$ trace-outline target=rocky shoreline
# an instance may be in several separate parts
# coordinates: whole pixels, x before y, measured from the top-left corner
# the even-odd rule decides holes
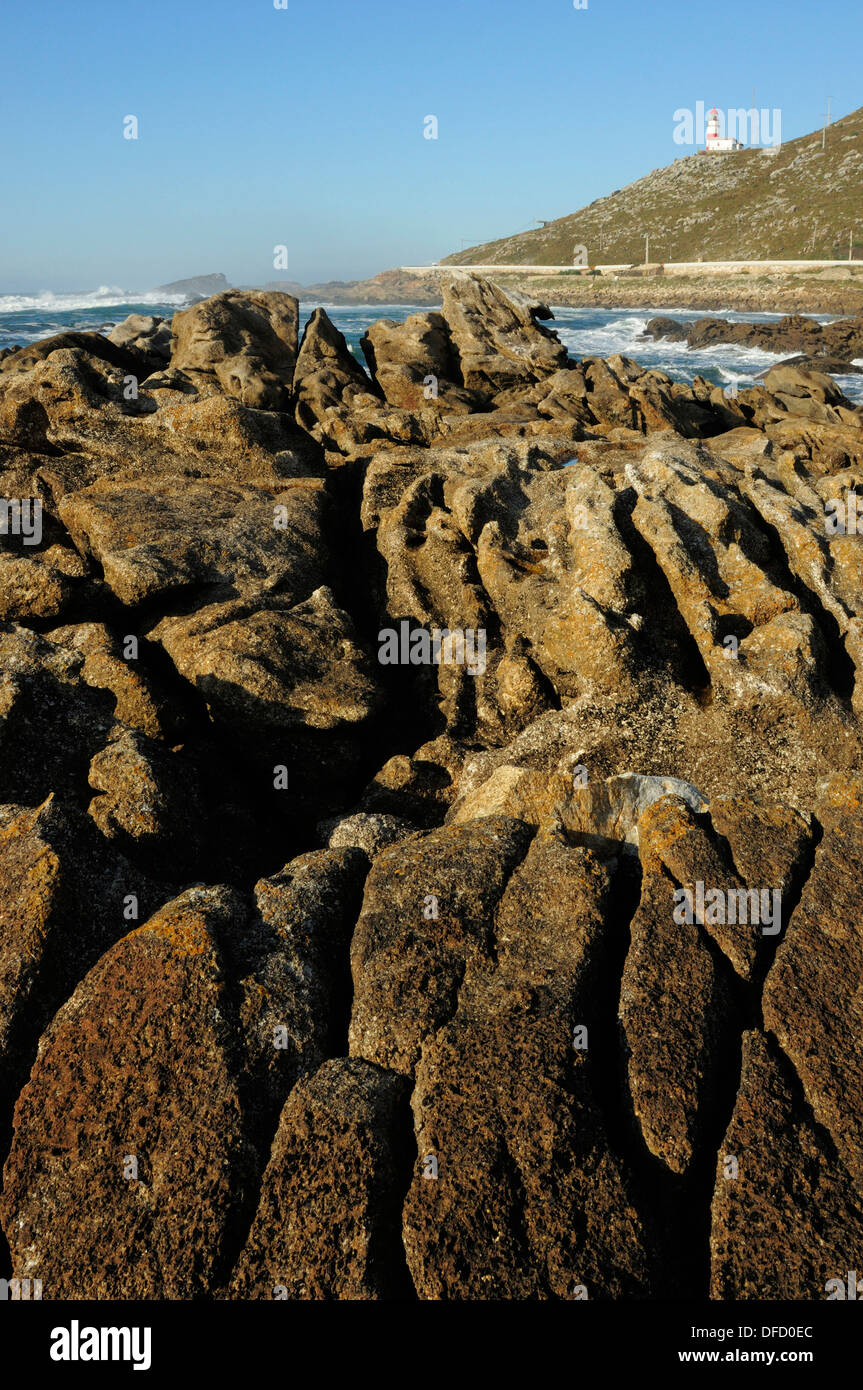
[[[773,353],[797,354],[781,363],[838,375],[859,373],[863,369],[855,364],[855,359],[863,359],[863,317],[842,318],[825,325],[801,315],[791,315],[776,321],[764,323],[730,322],[720,318],[707,318],[685,323],[662,317],[652,318],[645,327],[644,338],[682,342],[695,349],[726,344],[757,348]]]
[[[502,275],[493,278],[505,291],[510,287],[563,307],[637,308],[702,310],[713,314],[728,311],[766,313],[860,315],[863,311],[863,279],[855,265],[846,278],[841,269],[813,274],[763,275],[644,275],[637,272],[588,277],[577,273],[549,277]]]
[[[298,301],[283,292],[224,291],[162,321],[133,315],[110,334],[64,333],[0,359],[0,464],[6,533],[0,536],[0,1141],[5,1274],[42,1282],[42,1298],[207,1299],[824,1299],[863,1239],[860,1038],[863,928],[856,878],[863,823],[863,561],[855,501],[863,485],[863,414],[825,373],[782,364],[732,398],[701,377],[688,386],[622,357],[572,359],[539,301],[471,276],[444,287],[442,309],[368,327],[362,367],[322,308],[299,335]],[[801,350],[858,343],[797,322]]]
[[[730,309],[743,312],[858,315],[863,313],[863,267],[854,262],[847,267],[842,266],[809,272],[673,274],[656,265],[647,269],[635,265],[616,274],[586,275],[575,271],[553,276],[532,276],[503,271],[491,277],[506,294],[512,291],[564,307],[657,308],[700,309],[717,312]],[[363,281],[335,281],[309,286],[271,282],[258,290],[287,292],[304,302],[323,303],[333,306],[380,305],[441,306],[442,274],[434,269],[427,276],[396,270],[385,271]],[[197,281],[176,282],[180,285],[197,286]],[[444,266],[446,279],[452,268]]]

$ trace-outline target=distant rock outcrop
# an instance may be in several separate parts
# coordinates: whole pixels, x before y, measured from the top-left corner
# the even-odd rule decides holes
[[[682,322],[664,317],[651,318],[645,328],[645,335],[657,340],[682,341],[692,348],[702,348],[719,344],[735,344],[778,353],[785,352],[800,354],[811,361],[820,357],[832,360],[835,371],[855,371],[850,359],[863,357],[863,317],[841,319],[825,324],[796,313],[767,323],[732,322],[719,318],[708,317],[692,322]]]
[[[222,272],[196,276],[161,285],[150,291],[151,294],[183,295],[193,298],[204,298],[221,292],[230,288],[230,284]]]

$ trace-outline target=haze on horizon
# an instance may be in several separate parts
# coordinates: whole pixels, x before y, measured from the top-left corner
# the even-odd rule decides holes
[[[87,290],[104,283],[138,291],[182,277],[222,270],[232,283],[365,278],[394,265],[427,263],[466,246],[518,232],[573,211],[690,151],[674,143],[674,111],[704,102],[725,109],[755,105],[781,111],[783,141],[820,126],[830,96],[834,119],[860,105],[859,57],[863,20],[844,0],[825,0],[816,11],[799,0],[694,5],[678,0],[591,0],[579,11],[567,0],[438,0],[434,5],[405,5],[402,0],[288,0],[288,9],[276,9],[273,0],[156,0],[144,11],[127,10],[105,0],[86,0],[83,9],[50,0],[7,12],[2,27],[7,73],[0,102],[4,131],[4,214],[0,223],[0,293]],[[274,268],[274,247],[288,246],[288,268]],[[137,117],[138,139],[124,139],[124,118]],[[424,138],[424,122],[437,117],[438,139]]]

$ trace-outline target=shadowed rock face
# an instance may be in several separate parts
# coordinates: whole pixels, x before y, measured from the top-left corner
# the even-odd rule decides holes
[[[281,292],[221,293],[162,323],[133,317],[111,335],[63,334],[0,361],[0,493],[41,503],[42,532],[31,546],[9,526],[0,538],[0,1008],[3,1273],[43,1279],[44,1297],[368,1299],[819,1298],[861,1260],[860,1039],[863,957],[857,873],[863,826],[863,515],[863,416],[824,373],[782,364],[732,401],[702,378],[686,386],[623,357],[572,359],[548,326],[549,311],[472,276],[449,286],[442,310],[371,325],[363,341],[367,373],[322,309],[298,338],[297,302]],[[803,320],[790,325],[808,352],[819,333]]]
[[[170,361],[171,352],[171,324],[166,320],[157,316],[132,314],[121,324],[115,327],[108,336],[108,340],[118,346],[131,348],[145,354],[151,371],[155,371]]]

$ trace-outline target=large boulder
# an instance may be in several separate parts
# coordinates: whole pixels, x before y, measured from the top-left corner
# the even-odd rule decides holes
[[[15,350],[3,358],[0,370],[8,378],[28,372],[39,363],[43,362],[55,352],[73,350],[122,371],[139,372],[147,365],[146,357],[137,351],[130,337],[117,341],[96,332],[82,331],[69,331],[42,339]]]
[[[48,538],[37,548],[12,545],[6,538],[0,538],[0,619],[15,622],[34,620],[59,620],[71,613],[87,598],[98,605],[100,582],[87,562],[64,538],[53,541]]]
[[[297,353],[299,305],[292,296],[276,291],[263,292],[228,290],[176,313],[172,319],[172,369],[215,378],[222,390],[250,407],[268,410],[288,409]]]
[[[192,888],[174,899],[99,959],[44,1033],[29,1083],[20,1096],[0,1209],[20,1278],[42,1278],[46,1297],[192,1298],[224,1287],[255,1210],[257,1190],[282,1105],[298,1079],[315,1071],[335,1044],[348,1004],[347,946],[350,926],[357,912],[365,861],[360,852],[341,850],[302,856],[255,886],[254,901],[226,887]],[[93,957],[80,956],[82,974]]]
[[[164,894],[103,839],[85,814],[51,794],[39,808],[5,805],[0,810],[0,1084],[0,1152],[4,1147],[11,1105],[30,1068],[39,1038],[57,1008],[71,995],[83,973],[135,922],[147,916]]]
[[[492,394],[520,383],[533,383],[568,364],[567,350],[554,333],[544,328],[538,320],[542,316],[548,317],[548,310],[518,296],[510,297],[496,285],[474,274],[447,281],[443,291],[443,314],[458,356],[461,381],[470,390]]]
[[[824,833],[815,855],[814,864],[766,982],[763,1003],[764,1025],[774,1036],[796,1070],[815,1121],[831,1136],[835,1148],[858,1190],[863,1179],[863,1137],[858,1123],[851,1120],[863,1107],[863,1094],[856,1042],[863,1024],[863,994],[859,985],[863,968],[863,919],[857,887],[857,848],[863,829],[863,779],[833,776],[815,810]]]
[[[338,607],[331,591],[322,586],[301,603],[293,603],[290,596],[247,600],[240,599],[209,605],[187,615],[165,617],[151,630],[150,637],[163,645],[182,675],[202,693],[216,719],[251,731],[326,730],[362,725],[380,706],[374,672],[348,614]]]
[[[170,361],[172,333],[170,321],[158,316],[131,314],[108,334],[109,341],[119,347],[129,347],[143,354],[154,372]]]
[[[856,1252],[863,1246],[863,1213],[856,1184],[823,1131],[813,1120],[797,1076],[772,1038],[752,1030],[743,1036],[741,1078],[733,1113],[717,1157],[711,1231],[711,1297],[718,1300],[783,1299],[810,1302],[827,1298],[834,1279],[846,1288],[848,1266],[858,1267]]]
[[[43,1037],[37,1061],[16,1108],[15,1133],[0,1204],[18,1278],[42,1278],[45,1296],[56,1298],[189,1298],[201,1295],[226,1276],[249,1195],[256,1157],[244,1125],[236,1034],[228,1003],[220,938],[241,929],[246,915],[238,896],[224,889],[195,889],[180,897],[114,947],[93,967]]]
[[[439,400],[442,410],[468,413],[481,399],[460,387],[460,369],[446,320],[439,312],[410,315],[401,323],[383,319],[373,323],[360,342],[370,370],[390,405],[411,409],[422,409],[430,401]]]
[[[525,853],[532,833],[520,822],[492,817],[466,825],[442,829],[383,850],[376,858],[366,886],[363,908],[351,946],[355,991],[350,1033],[351,1052],[395,1071],[413,1074],[424,1039],[453,1014],[468,961],[488,960],[493,950],[494,910],[510,873]]]
[[[418,1154],[404,1212],[404,1236],[410,1270],[420,1297],[433,1299],[620,1298],[645,1296],[656,1276],[661,1253],[652,1215],[641,1202],[631,1166],[608,1140],[608,1038],[601,1021],[602,976],[618,949],[608,871],[591,852],[567,847],[555,839],[536,838],[504,886],[487,884],[497,895],[494,951],[469,956],[459,994],[443,1019],[427,1019],[412,1101]]]

